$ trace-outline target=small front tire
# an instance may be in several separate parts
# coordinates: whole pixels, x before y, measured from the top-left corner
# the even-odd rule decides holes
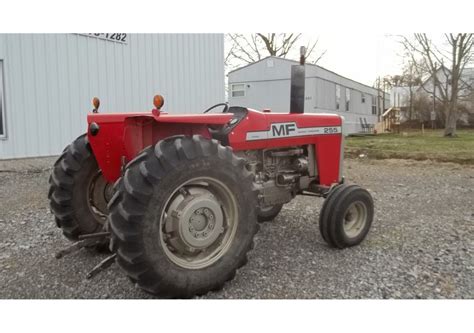
[[[374,206],[372,197],[368,191],[356,185],[347,185],[343,184],[336,187],[329,195],[325,201],[321,210],[319,221],[320,231],[323,238],[331,247],[343,248],[358,245],[364,240],[368,233],[372,223],[374,212]]]
[[[258,222],[265,222],[274,220],[277,217],[281,210],[283,206],[283,204],[279,204],[265,207],[261,207],[257,209]]]

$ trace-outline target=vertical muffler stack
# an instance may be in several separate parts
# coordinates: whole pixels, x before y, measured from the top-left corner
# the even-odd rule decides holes
[[[290,102],[290,113],[304,113],[305,89],[305,57],[306,49],[303,45],[300,49],[300,65],[293,65],[291,68],[291,79]]]

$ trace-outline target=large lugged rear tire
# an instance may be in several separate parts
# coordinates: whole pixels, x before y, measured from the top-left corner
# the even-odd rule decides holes
[[[112,194],[112,185],[107,183],[103,177],[92,152],[86,134],[79,137],[66,148],[55,163],[49,179],[50,188],[48,195],[51,209],[54,215],[57,226],[61,228],[63,233],[68,239],[73,241],[77,240],[79,235],[102,231],[106,220],[107,210],[107,202]]]
[[[360,244],[365,238],[368,233],[373,219],[374,211],[373,199],[368,191],[356,185],[347,185],[343,184],[335,187],[326,199],[320,212],[319,223],[320,231],[323,238],[330,246],[340,248],[348,247]]]
[[[215,140],[210,140],[196,135],[192,137],[180,136],[171,137],[145,149],[127,165],[124,176],[118,182],[117,191],[109,204],[110,213],[108,219],[112,234],[112,249],[117,252],[117,263],[138,286],[148,292],[162,297],[187,298],[222,288],[225,282],[233,278],[237,269],[247,262],[247,252],[253,247],[253,237],[257,230],[255,203],[257,199],[253,184],[253,176],[246,170],[244,160],[235,156],[230,148],[222,146]]]

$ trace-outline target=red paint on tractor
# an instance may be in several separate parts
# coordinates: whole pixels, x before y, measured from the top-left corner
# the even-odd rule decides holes
[[[108,182],[115,182],[120,176],[122,161],[124,155],[126,163],[130,161],[144,148],[167,137],[175,135],[190,135],[197,134],[210,138],[209,132],[206,125],[226,124],[232,116],[231,114],[227,115],[170,115],[162,114],[157,116],[151,112],[146,113],[130,113],[98,114],[92,113],[88,115],[88,125],[95,121],[99,126],[99,133],[94,136],[88,130],[88,138],[95,156],[104,176]]]
[[[98,134],[94,136],[88,131],[88,138],[95,156],[105,178],[110,182],[116,181],[120,176],[121,164],[123,155],[126,162],[131,161],[140,151],[164,138],[175,135],[190,135],[198,134],[211,139],[208,126],[224,126],[234,117],[232,113],[218,114],[172,115],[155,112],[142,113],[88,114],[88,123],[96,122],[100,128]],[[229,144],[236,151],[246,150],[278,148],[311,144],[315,145],[320,184],[329,186],[340,181],[339,169],[342,134],[335,134],[286,137],[248,141],[246,137],[248,132],[269,131],[273,123],[295,123],[298,129],[318,127],[343,126],[340,116],[329,114],[292,114],[266,113],[253,110],[249,110],[247,114],[229,134]]]
[[[296,114],[266,113],[250,110],[247,116],[229,135],[229,140],[232,147],[235,151],[243,150],[279,148],[311,144],[315,145],[317,158],[316,162],[320,176],[320,184],[329,186],[340,181],[339,168],[342,138],[342,134],[319,135],[292,137],[285,137],[274,139],[247,141],[246,136],[247,132],[263,131],[267,131],[271,129],[271,124],[280,123],[296,123],[298,128],[319,127],[342,126],[342,120],[338,115],[330,114]]]

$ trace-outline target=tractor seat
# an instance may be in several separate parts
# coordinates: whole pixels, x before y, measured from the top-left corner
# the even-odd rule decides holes
[[[209,125],[208,128],[212,138],[218,140],[222,145],[227,146],[229,145],[228,135],[240,122],[246,116],[248,112],[247,108],[241,107],[233,107],[235,106],[229,108],[227,112],[234,114],[230,121],[226,124],[222,125]]]

